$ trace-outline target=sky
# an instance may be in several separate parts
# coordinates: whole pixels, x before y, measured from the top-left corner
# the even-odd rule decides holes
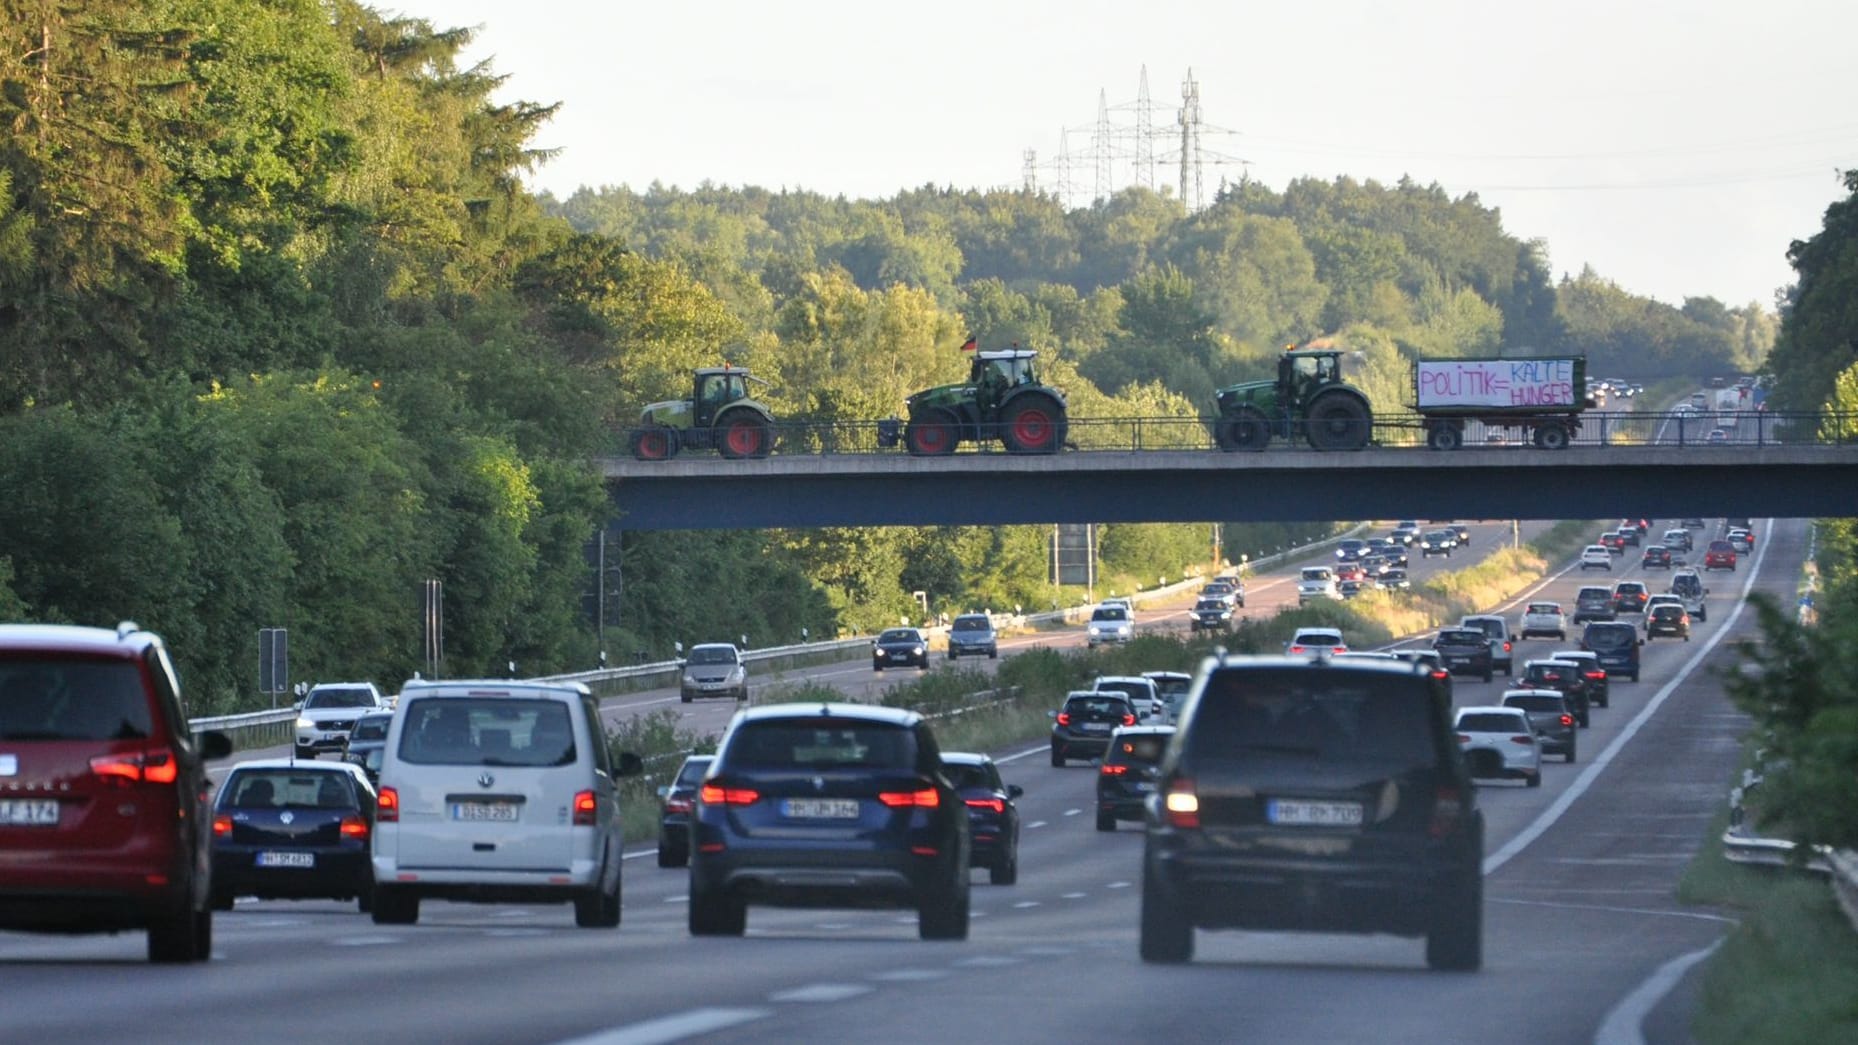
[[[1589,267],[1629,291],[1676,305],[1692,295],[1773,307],[1776,292],[1794,281],[1786,249],[1820,230],[1825,207],[1846,195],[1837,171],[1858,167],[1858,5],[1845,0],[1559,0],[1555,3],[1178,0],[944,0],[936,5],[863,0],[666,0],[402,0],[372,4],[382,11],[478,31],[464,58],[508,77],[496,99],[561,104],[533,144],[561,150],[529,183],[563,198],[583,186],[755,186],[877,199],[927,185],[963,189],[1020,188],[1031,149],[1038,186],[1086,207],[1096,189],[1099,102],[1112,125],[1109,188],[1137,183],[1133,140],[1144,69],[1157,131],[1153,184],[1178,189],[1182,84],[1190,72],[1199,87],[1203,197],[1243,175],[1278,189],[1299,176],[1396,182],[1403,175],[1500,209],[1506,232],[1545,243],[1556,278]]]

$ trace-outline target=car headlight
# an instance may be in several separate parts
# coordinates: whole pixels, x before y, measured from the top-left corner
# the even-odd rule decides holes
[[[731,673],[729,679],[732,682],[739,682],[745,679],[745,666],[737,666]]]
[[[311,729],[316,728],[316,722],[310,718],[304,717],[299,717],[296,722],[296,726],[301,729]]]
[[[925,653],[925,649],[922,645],[918,645],[912,648],[912,653],[918,655]]]

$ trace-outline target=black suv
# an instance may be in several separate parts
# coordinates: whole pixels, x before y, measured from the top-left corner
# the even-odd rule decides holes
[[[1469,674],[1478,676],[1487,683],[1491,680],[1494,670],[1494,658],[1488,638],[1482,630],[1473,628],[1446,628],[1440,630],[1431,648],[1438,653],[1445,668],[1452,674]]]
[[[1592,701],[1589,683],[1582,665],[1569,662],[1549,659],[1527,661],[1517,683],[1518,687],[1539,690],[1556,690],[1564,695],[1581,728],[1589,727]]]
[[[148,959],[166,963],[206,961],[211,952],[210,831],[203,760],[231,754],[227,736],[210,730],[194,738],[182,708],[177,677],[161,638],[125,621],[114,630],[60,625],[0,625],[0,892],[0,930],[70,933],[148,930]]]
[[[971,840],[971,866],[988,868],[993,885],[1013,885],[1017,879],[1020,821],[1016,800],[1024,794],[1020,785],[1005,785],[996,764],[987,754],[960,752],[943,752],[943,773],[960,794],[968,812]]]
[[[925,719],[913,712],[867,705],[794,703],[742,710],[730,722],[691,813],[688,925],[692,935],[742,935],[749,904],[812,907],[896,907],[917,910],[919,935],[925,939],[966,939],[969,922],[970,827],[966,804],[945,775],[938,746]]]
[[[1096,826],[1098,831],[1115,831],[1118,820],[1139,820],[1143,818],[1147,797],[1155,792],[1160,762],[1169,740],[1176,731],[1173,726],[1136,726],[1123,728],[1114,733],[1100,765],[1096,790],[1097,805]]]
[[[1070,759],[1089,759],[1103,756],[1111,734],[1116,729],[1137,725],[1138,716],[1129,698],[1121,692],[1076,691],[1069,694],[1062,709],[1054,713],[1054,723],[1051,733],[1051,765],[1062,768]]]
[[[1483,822],[1440,684],[1423,665],[1313,660],[1285,657],[1214,658],[1205,665],[1161,766],[1158,797],[1149,807],[1144,854],[1139,953],[1145,962],[1179,963],[1192,959],[1195,928],[1375,932],[1426,937],[1426,962],[1435,969],[1472,970],[1481,966]]]

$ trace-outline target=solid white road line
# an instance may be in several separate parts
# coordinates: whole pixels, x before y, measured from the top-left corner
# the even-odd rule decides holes
[[[874,988],[867,984],[855,983],[820,983],[774,992],[769,995],[769,1001],[780,1003],[827,1003],[840,1001],[870,993]]]
[[[699,1035],[712,1033],[769,1016],[773,1010],[762,1008],[738,1008],[706,1007],[638,1023],[617,1027],[590,1035],[561,1042],[556,1045],[663,1045]]]
[[[1641,1028],[1645,1018],[1693,966],[1707,959],[1721,946],[1724,939],[1720,938],[1708,947],[1678,957],[1664,964],[1608,1012],[1594,1038],[1596,1045],[1645,1045]]]

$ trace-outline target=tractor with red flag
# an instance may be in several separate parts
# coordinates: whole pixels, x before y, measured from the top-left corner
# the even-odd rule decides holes
[[[773,415],[766,405],[750,397],[747,383],[767,384],[740,367],[726,367],[696,369],[692,398],[651,403],[643,409],[640,425],[630,432],[630,452],[639,460],[663,460],[674,456],[682,449],[714,449],[728,458],[758,458],[767,456],[774,444]]]
[[[980,351],[972,337],[961,348],[973,354],[967,382],[920,391],[906,399],[908,421],[902,441],[912,455],[933,456],[952,453],[963,440],[983,444],[999,439],[1010,453],[1052,454],[1064,447],[1068,428],[1065,396],[1060,389],[1040,383],[1034,367],[1037,352],[1018,348]]]

